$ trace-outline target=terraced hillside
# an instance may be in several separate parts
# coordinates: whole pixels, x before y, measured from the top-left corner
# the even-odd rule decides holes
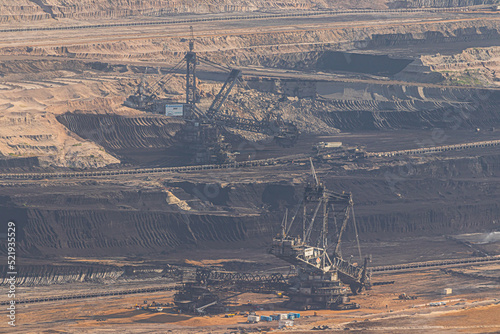
[[[129,149],[165,148],[171,146],[174,142],[174,137],[184,123],[182,120],[157,116],[126,117],[114,115],[104,115],[72,114],[69,113],[58,116],[58,121],[65,125],[69,129],[74,132],[79,134],[82,138],[97,142],[110,150]]]
[[[245,1],[212,0],[200,2],[193,0],[148,0],[132,1],[116,0],[106,1],[102,0],[94,1],[89,0],[79,1],[41,0],[32,1],[28,0],[2,0],[0,4],[0,22],[50,20],[73,19],[86,20],[138,16],[149,16],[170,15],[184,13],[202,13],[247,12],[262,10],[301,10],[357,8],[361,5],[365,8],[384,8],[386,3],[382,0],[372,1],[361,1],[354,5],[350,1],[312,0],[274,1],[255,0]]]
[[[178,174],[129,179],[125,182],[100,180],[88,181],[44,181],[34,187],[6,186],[2,199],[2,212],[18,222],[18,240],[20,253],[31,256],[52,255],[79,256],[83,250],[87,256],[142,256],[171,252],[181,249],[200,248],[265,247],[279,227],[284,208],[294,211],[300,200],[304,182],[310,179],[308,165],[291,164],[286,166],[254,170],[215,171],[203,174]],[[495,149],[474,151],[472,155],[458,152],[444,157],[423,157],[347,162],[340,168],[329,165],[318,165],[320,177],[330,189],[353,192],[357,223],[361,238],[366,240],[428,235],[462,233],[494,229],[500,215],[500,205],[496,199],[500,193],[498,178],[500,158]],[[353,225],[347,228],[346,240],[353,239]],[[38,196],[36,189],[44,189]],[[79,189],[78,195],[71,189]]]
[[[72,19],[82,20],[142,16],[161,16],[188,13],[213,13],[267,11],[280,10],[357,9],[412,8],[445,7],[460,7],[496,4],[497,0],[415,0],[405,1],[384,0],[370,1],[362,0],[354,2],[350,1],[314,0],[273,1],[256,0],[244,1],[212,0],[200,2],[193,0],[146,0],[134,1],[114,0],[106,1],[102,0],[94,1],[87,0],[83,1],[39,0],[2,0],[0,4],[0,23],[8,22]]]
[[[461,7],[468,6],[489,5],[498,4],[498,0],[409,0],[405,1],[395,1],[390,4],[390,7],[395,8],[409,8],[432,7]]]
[[[32,260],[71,257],[158,257],[188,250],[241,249],[263,252],[278,229],[286,207],[292,213],[300,201],[304,184],[311,180],[309,165],[296,157],[312,153],[312,146],[321,141],[340,141],[349,146],[366,146],[371,152],[497,139],[500,117],[497,108],[500,99],[495,71],[497,51],[492,45],[500,41],[500,18],[490,9],[456,8],[491,3],[487,1],[290,1],[145,1],[5,1],[0,2],[0,29],[4,30],[0,44],[0,149],[2,170],[31,171],[86,169],[79,177],[45,179],[39,175],[30,180],[1,179],[0,211],[4,221],[17,221],[19,254]],[[359,234],[367,241],[495,230],[500,217],[498,176],[500,157],[493,147],[408,157],[315,157],[320,179],[332,190],[353,192]],[[249,118],[263,119],[271,111],[296,124],[302,133],[296,147],[281,149],[262,136],[225,129],[226,140],[231,142],[238,160],[287,157],[286,164],[263,163],[257,167],[153,172],[146,174],[96,176],[91,168],[124,169],[188,164],[192,160],[177,136],[184,121],[131,109],[122,103],[142,82],[152,85],[184,57],[191,37],[189,26],[194,25],[195,51],[213,62],[243,69],[242,85],[235,88],[225,105],[225,111]],[[353,8],[447,7],[451,10],[397,11],[325,14],[295,17],[252,17],[244,15],[224,21],[227,12],[269,12],[287,14],[298,9],[311,10]],[[207,109],[228,75],[223,71],[199,64],[200,109]],[[27,284],[42,284],[102,275],[114,279],[119,271],[64,270],[59,277],[48,268],[47,280],[26,280]],[[185,92],[183,70],[179,70],[159,92],[162,98],[182,101]],[[483,81],[464,71],[471,68],[484,70]],[[6,31],[17,27],[56,28],[56,30]],[[354,231],[349,226],[345,239],[354,238]],[[174,16],[190,22],[166,22]],[[208,15],[190,15],[186,13],[212,13]]]

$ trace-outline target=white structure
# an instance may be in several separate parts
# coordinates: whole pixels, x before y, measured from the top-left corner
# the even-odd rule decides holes
[[[260,321],[260,317],[256,315],[249,315],[247,319],[249,323],[256,323]]]
[[[451,295],[452,293],[452,289],[450,288],[446,288],[444,289],[443,290],[443,295]]]
[[[279,323],[279,328],[281,329],[285,327],[290,327],[294,326],[294,321],[292,320],[280,320]]]
[[[165,115],[168,116],[179,117],[183,117],[184,115],[184,104],[168,105],[169,104],[165,105]]]

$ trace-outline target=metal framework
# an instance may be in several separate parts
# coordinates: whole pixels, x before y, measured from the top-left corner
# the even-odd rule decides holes
[[[241,75],[241,71],[236,69],[232,69],[227,79],[208,110],[206,116],[210,121],[220,126],[269,135],[273,136],[277,143],[281,146],[285,147],[292,146],[296,143],[299,133],[297,127],[291,122],[287,122],[282,119],[280,115],[269,113],[263,120],[249,119],[221,113],[222,107]]]
[[[195,282],[189,288],[185,287],[176,296],[176,305],[192,311],[204,312],[204,310],[222,304],[213,296],[236,291],[268,292],[283,291],[289,298],[289,306],[302,309],[344,309],[359,308],[359,304],[349,303],[348,292],[344,284],[348,284],[354,294],[358,293],[369,283],[370,275],[367,269],[367,258],[362,267],[352,264],[342,258],[341,249],[341,240],[351,216],[355,225],[352,194],[344,192],[338,193],[330,191],[320,182],[311,159],[311,171],[314,181],[306,186],[299,208],[289,223],[287,211],[282,223],[281,234],[274,238],[270,252],[279,258],[295,266],[297,274],[287,278],[280,274],[264,275],[229,272],[206,269],[197,269]],[[303,212],[301,236],[291,237],[292,226],[301,208]],[[329,231],[332,226],[336,234],[336,241],[330,244]],[[335,246],[333,252],[329,254],[330,246]],[[337,223],[338,217],[341,222],[340,227]],[[321,224],[315,222],[321,219]]]
[[[220,271],[209,269],[197,269],[196,276],[196,281],[200,284],[204,284],[208,286],[236,286],[239,291],[268,292],[281,291],[285,290],[288,286],[286,278],[282,274],[276,273],[268,275]]]
[[[311,172],[314,182],[306,185],[301,203],[290,223],[286,214],[282,224],[281,235],[273,239],[271,253],[283,260],[296,266],[299,272],[297,284],[301,288],[297,291],[289,291],[291,301],[300,307],[318,307],[332,308],[343,302],[345,293],[340,286],[340,282],[349,285],[353,293],[357,293],[369,283],[369,273],[367,269],[367,260],[365,259],[364,266],[353,265],[342,258],[341,245],[342,238],[351,217],[355,226],[355,221],[352,194],[344,192],[340,193],[330,191],[320,182],[311,159]],[[293,231],[292,226],[301,210],[302,217],[302,226],[301,233],[296,237],[292,236]],[[358,250],[361,259],[361,252],[358,240]],[[357,240],[357,227],[355,227]],[[331,238],[332,234],[336,237]]]
[[[159,112],[166,103],[158,99],[159,92],[173,76],[175,72],[179,70],[184,62],[186,63],[186,79],[185,96],[184,117],[187,123],[181,136],[181,142],[186,143],[186,148],[194,152],[194,162],[198,164],[217,163],[215,164],[234,162],[234,155],[231,151],[230,144],[224,142],[219,132],[220,127],[225,127],[265,134],[273,136],[278,145],[285,147],[293,146],[296,142],[299,134],[297,127],[291,122],[284,121],[279,115],[269,114],[262,120],[248,119],[222,113],[221,110],[229,95],[241,75],[241,70],[231,69],[227,79],[205,114],[200,111],[196,105],[200,99],[197,87],[197,76],[196,71],[197,63],[201,62],[227,71],[227,68],[216,64],[211,61],[198,56],[194,50],[194,39],[193,28],[190,26],[191,36],[189,43],[189,50],[181,61],[164,76],[147,88],[143,79],[136,93],[128,98],[125,104],[131,107],[152,112]]]
[[[221,89],[213,101],[206,114],[209,119],[211,119],[219,115],[220,109],[221,111],[222,106],[227,99],[232,89],[237,82],[238,79],[241,75],[241,71],[236,69],[232,69],[229,75]]]
[[[263,275],[229,272],[213,270],[209,268],[198,268],[196,272],[195,281],[185,283],[177,289],[177,293],[174,296],[174,303],[178,309],[184,312],[197,314],[214,313],[218,313],[223,312],[226,307],[225,301],[246,292],[267,293],[272,293],[276,291],[282,291],[286,289],[288,285],[284,276],[280,274]]]
[[[191,51],[186,54],[185,58],[186,64],[186,104],[189,106],[194,106],[199,100],[196,83],[197,79],[196,74],[196,69],[197,57],[195,52]]]

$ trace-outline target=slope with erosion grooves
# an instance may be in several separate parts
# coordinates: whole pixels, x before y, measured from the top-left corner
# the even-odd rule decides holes
[[[92,142],[84,142],[65,129],[56,119],[56,115],[47,111],[53,105],[57,105],[58,101],[65,101],[81,95],[88,97],[100,95],[99,85],[85,85],[80,83],[71,85],[56,85],[56,87],[36,87],[32,88],[26,87],[21,88],[22,93],[17,89],[6,90],[0,93],[0,104],[2,129],[0,141],[0,152],[4,155],[23,157],[37,156],[43,165],[81,167],[100,167],[110,164],[119,162],[116,158],[112,157]],[[23,81],[18,85],[25,85]]]
[[[301,26],[284,30],[279,26],[272,26],[257,32],[246,29],[222,30],[199,34],[196,38],[197,52],[219,63],[238,64],[258,63],[260,57],[265,59],[281,53],[290,53],[302,51],[328,50],[341,51],[395,46],[416,45],[438,45],[449,42],[468,41],[473,45],[473,41],[498,39],[499,21],[496,17],[481,18],[445,19],[440,21],[406,22],[389,21],[383,25],[370,21],[353,23],[345,22],[328,24],[320,29],[316,26]],[[105,42],[96,42],[88,37],[71,40],[59,40],[51,46],[44,46],[46,41],[29,41],[22,47],[4,47],[0,49],[0,54],[11,56],[37,54],[55,56],[66,56],[99,60],[111,59],[134,60],[142,59],[147,60],[168,60],[174,62],[179,61],[184,55],[186,48],[185,38],[162,33],[163,37],[153,37],[145,34],[132,38],[130,34]]]
[[[123,270],[119,268],[93,265],[84,266],[80,265],[65,266],[43,265],[22,265],[17,268],[16,286],[36,286],[58,284],[73,282],[86,282],[108,280],[113,280],[118,278],[123,275]],[[0,276],[0,286],[8,286],[9,282],[7,276]],[[7,266],[2,266],[3,272],[8,273]]]
[[[359,129],[387,129],[423,126],[428,127],[442,127],[457,126],[452,121],[462,114],[471,115],[470,119],[463,120],[461,127],[493,127],[498,121],[493,112],[493,107],[477,98],[472,100],[469,95],[483,97],[493,94],[487,91],[477,90],[440,89],[425,87],[402,87],[391,85],[371,85],[367,87],[353,87],[353,91],[338,91],[334,83],[328,83],[334,93],[345,98],[325,102],[299,101],[277,102],[278,98],[276,94],[257,94],[247,91],[239,96],[232,97],[228,106],[245,113],[249,110],[260,119],[270,109],[282,113],[285,118],[295,121],[302,131],[317,133],[335,133],[337,128],[352,130]],[[139,124],[142,117],[138,116],[136,121],[126,122],[114,122],[121,117],[67,114],[59,117],[70,130],[84,138],[95,141],[109,149],[115,150],[135,148],[169,148],[174,142],[174,136],[181,124],[174,125],[159,117],[160,123],[155,125],[148,119],[145,124]],[[64,105],[48,107],[50,111],[58,112],[66,110],[97,110],[115,113],[122,109],[119,105],[124,98],[117,95],[131,89],[131,85],[117,88],[116,84],[99,83],[85,86],[86,91],[79,90],[79,84],[61,89],[42,89],[30,91],[33,101],[45,101],[57,94],[60,99],[76,94],[95,97],[90,101],[69,101]],[[36,144],[22,142],[18,144],[9,143],[11,150],[14,146],[20,152],[24,152]],[[25,138],[48,141],[55,135],[37,134]],[[354,90],[363,90],[363,96],[359,102],[352,98]],[[38,145],[40,150],[58,150],[58,145]],[[41,67],[58,67],[64,70],[64,64],[47,63],[42,62]],[[104,90],[112,93],[111,97],[98,97]],[[74,151],[79,149],[81,145],[75,143],[70,149]],[[100,157],[90,165],[101,166]],[[36,63],[34,63],[24,70],[28,73]],[[100,63],[105,68],[111,68],[106,63]],[[71,153],[75,161],[80,157]],[[59,163],[64,165],[64,158],[60,158]],[[366,100],[365,94],[370,95],[371,100]],[[178,84],[173,89],[178,94]],[[38,108],[44,108],[40,102]],[[84,142],[88,146],[92,143]]]
[[[100,67],[93,63],[82,64],[72,61],[21,61],[2,62],[2,71],[8,84],[0,93],[0,109],[3,113],[0,143],[0,153],[16,157],[37,156],[42,166],[75,167],[79,168],[98,167],[119,163],[119,160],[107,153],[94,143],[82,139],[69,131],[56,120],[56,115],[65,112],[77,110],[89,112],[107,112],[120,113],[123,109],[122,104],[126,93],[130,91],[135,80],[105,79],[96,79],[95,68]],[[128,110],[128,114],[135,112]]]
[[[206,52],[205,56],[217,62],[239,66],[256,65],[273,67],[278,66],[301,69],[307,68],[326,51],[347,51],[376,49],[380,47],[416,45],[439,45],[450,42],[499,39],[499,20],[472,20],[443,20],[443,22],[412,22],[395,24],[390,22],[384,25],[372,25],[370,21],[362,25],[349,27],[341,26],[325,27],[321,29],[307,28],[299,31],[267,32],[256,34],[239,34],[235,33],[225,36],[208,38],[202,36],[198,38],[202,55],[204,49],[216,44],[221,51],[211,50]],[[297,54],[305,51],[302,60],[296,62]],[[170,43],[175,49],[175,39]],[[306,53],[313,50],[318,53]]]
[[[376,80],[354,82],[344,81],[340,79],[331,81],[304,79],[291,79],[257,78],[247,78],[246,84],[251,88],[260,92],[270,93],[301,98],[305,97],[314,98],[319,95],[324,101],[331,101],[338,104],[342,101],[358,103],[359,107],[351,106],[345,106],[349,109],[356,110],[364,109],[371,110],[390,110],[411,111],[431,109],[435,109],[440,107],[474,103],[484,101],[490,98],[496,98],[497,91],[489,89],[461,88],[433,85],[420,84],[406,85],[402,82],[401,84],[391,84],[381,80],[377,84]]]
[[[351,91],[338,92],[339,97],[347,95],[347,99],[324,99],[318,100],[302,99],[282,100],[278,92],[271,93],[246,90],[234,93],[224,107],[244,117],[262,119],[267,112],[279,113],[285,119],[293,121],[303,133],[320,134],[337,134],[337,129],[353,131],[372,130],[434,128],[450,129],[463,128],[472,129],[498,127],[500,120],[495,109],[498,92],[485,90],[436,88],[424,87],[402,87],[391,85],[374,85],[369,87],[369,92],[364,85],[359,85]],[[136,149],[152,150],[172,147],[177,141],[174,136],[182,127],[182,121],[160,116],[147,116],[125,117],[109,115],[66,114],[58,116],[58,120],[81,137],[93,141],[118,154],[123,154],[119,150]],[[355,89],[371,96],[376,94],[378,100],[350,99],[357,94]],[[336,90],[335,83],[330,88]]]
[[[88,256],[117,255],[145,255],[195,247],[231,248],[236,247],[260,248],[269,243],[272,236],[278,230],[285,206],[293,211],[300,199],[303,183],[298,180],[293,184],[286,175],[281,183],[276,180],[255,183],[221,182],[214,173],[210,182],[188,181],[170,181],[165,184],[175,196],[189,205],[190,210],[184,211],[166,202],[167,192],[123,193],[119,197],[108,191],[96,197],[85,197],[69,194],[46,193],[43,197],[12,196],[10,200],[20,204],[27,201],[28,206],[17,209],[27,215],[26,220],[19,222],[19,252],[26,255],[80,255],[83,249]],[[500,206],[496,200],[500,193],[500,183],[496,177],[500,168],[500,155],[493,154],[480,157],[422,159],[384,163],[373,169],[332,169],[326,177],[322,177],[328,188],[337,191],[351,191],[354,195],[357,224],[362,237],[387,238],[394,236],[422,235],[482,231],[493,229],[500,214]],[[47,207],[44,201],[56,203],[66,202],[65,208]],[[352,226],[348,227],[346,238],[353,238]],[[95,188],[95,193],[103,192],[102,188]],[[114,200],[101,201],[101,197]],[[308,179],[309,175],[304,173],[303,178]]]
[[[336,132],[336,129],[353,131],[370,130],[438,128],[447,129],[469,129],[498,127],[500,123],[500,118],[496,110],[496,105],[500,96],[498,92],[490,90],[433,88],[427,87],[410,87],[390,85],[353,85],[351,90],[344,87],[344,91],[338,90],[337,83],[321,83],[321,89],[326,92],[329,88],[336,99],[280,99],[280,92],[275,90],[277,85],[270,85],[273,93],[249,91],[244,94],[237,94],[230,99],[234,105],[232,109],[252,113],[261,117],[266,110],[278,112],[286,119],[293,121],[303,133],[323,134]],[[300,82],[298,81],[296,95],[300,95]]]
[[[194,214],[186,215],[181,213],[149,212],[103,210],[58,210],[28,209],[28,221],[20,226],[26,238],[19,240],[19,252],[29,256],[29,249],[35,248],[42,254],[80,256],[83,250],[87,256],[118,255],[136,255],[172,251],[180,246],[187,247],[198,244],[202,246],[213,242],[223,245],[231,245],[237,242],[242,242],[250,238],[254,239],[257,235],[269,233],[271,231],[254,222],[265,219],[262,215],[256,218],[213,215],[207,214]],[[44,229],[50,229],[53,233],[47,234]]]
[[[452,55],[443,55],[439,54],[426,56],[421,56],[422,63],[428,66],[437,73],[441,73],[444,78],[453,83],[472,84],[487,86],[494,86],[498,87],[498,81],[500,78],[498,74],[500,55],[500,47],[486,47],[484,48],[470,48],[465,50],[460,53]]]
[[[349,72],[370,74],[384,76],[391,76],[399,72],[412,62],[412,59],[404,58],[391,57],[383,55],[374,55],[366,53],[347,52],[331,51],[332,45],[312,45],[308,46],[297,47],[289,46],[278,46],[275,51],[271,54],[264,52],[260,54],[249,53],[239,57],[234,55],[233,49],[227,54],[220,52],[207,53],[207,57],[218,58],[220,62],[226,63],[232,61],[234,65],[241,66],[262,66],[270,68],[290,69],[309,72],[313,71],[326,72]],[[308,47],[311,51],[305,51]]]
[[[5,110],[3,131],[0,140],[0,147],[2,154],[22,157],[34,155],[39,156],[44,166],[79,167],[100,167],[119,162],[116,158],[108,154],[101,147],[94,145],[98,143],[111,150],[121,150],[162,149],[171,147],[175,141],[174,136],[183,123],[183,121],[152,116],[138,116],[134,118],[121,117],[116,115],[144,115],[144,113],[123,107],[124,96],[131,92],[137,82],[127,78],[103,78],[95,76],[97,70],[107,71],[107,65],[100,63],[80,63],[73,69],[74,61],[29,61],[14,62],[14,70],[5,63],[3,68],[8,78],[14,77],[18,79],[16,88],[8,87],[0,95],[0,102],[6,101],[1,107]],[[165,89],[170,94],[178,94],[182,89],[182,79],[175,77]],[[69,127],[72,132],[64,128],[60,122],[55,121],[56,117]],[[56,115],[77,110],[80,114]],[[27,81],[27,78],[38,76],[38,81]],[[24,110],[29,102],[31,109]],[[87,117],[81,113],[91,113]],[[164,151],[155,154],[165,155]],[[112,115],[105,116],[106,112]]]
[[[115,115],[103,115],[81,114],[66,113],[57,117],[58,121],[65,125],[68,129],[77,134],[81,137],[96,142],[110,150],[148,148],[165,148],[174,145],[174,137],[184,123],[181,119],[168,118],[160,116],[147,116],[127,117]]]
[[[489,104],[478,108],[469,106],[449,107],[439,108],[432,110],[423,110],[410,112],[386,111],[369,111],[358,108],[354,108],[350,111],[326,111],[327,116],[324,119],[325,123],[345,131],[378,130],[401,129],[431,129],[435,128],[448,130],[461,129],[474,129],[481,128],[491,129],[500,126],[500,117],[496,111],[496,105]],[[325,112],[324,109],[318,112]]]
[[[358,229],[362,238],[399,236],[444,234],[475,230],[488,231],[495,228],[500,214],[500,206],[496,200],[500,190],[500,183],[497,176],[500,169],[500,157],[497,153],[481,157],[472,157],[445,159],[437,157],[427,162],[422,158],[396,160],[390,164],[371,170],[348,170],[337,177],[321,178],[328,188],[337,191],[349,191],[353,193]],[[350,238],[354,236],[353,226],[349,225],[346,237]]]
[[[47,20],[53,18],[50,14],[46,12],[39,6],[29,0],[3,0],[0,4],[0,23],[13,22],[19,21],[26,22],[32,21]]]
[[[46,166],[59,166],[64,167],[69,166],[82,168],[83,167],[101,167],[109,164],[118,163],[119,161],[102,150],[93,143],[77,140],[56,120],[55,115],[47,113],[29,112],[9,112],[0,118],[0,122],[2,125],[2,134],[0,137],[0,151],[5,155],[13,157],[37,157],[41,165]]]
[[[310,110],[317,115],[322,115],[321,119],[327,124],[338,129],[354,131],[366,129],[392,129],[425,128],[458,129],[495,128],[499,125],[500,121],[496,108],[500,95],[496,90],[466,88],[461,89],[411,86],[388,85],[383,83],[378,85],[366,84],[343,84],[333,82],[318,84],[318,91],[328,98],[315,101],[299,101],[303,108]]]
[[[498,59],[500,56],[500,47],[496,46],[484,48],[469,48],[455,55],[442,55],[438,54],[436,55],[422,56],[421,58],[424,64],[431,66],[432,69],[437,70],[458,70],[468,68],[474,68],[486,65],[491,62],[492,66],[498,63]]]
[[[3,0],[0,4],[0,22],[48,20],[52,18],[58,20],[65,19],[93,20],[103,18],[170,15],[184,13],[208,13],[243,12],[261,10],[343,9],[350,8],[357,9],[361,7],[379,9],[386,8],[384,0],[371,1],[361,0],[354,5],[349,1],[309,0],[297,0],[289,2],[270,0],[231,1],[225,0],[212,0],[202,2],[191,0],[174,1],[170,0],[146,1],[142,0],[133,2],[121,0],[112,0],[108,1],[102,0],[92,1],[88,0],[78,1],[44,0],[29,1],[25,0]]]

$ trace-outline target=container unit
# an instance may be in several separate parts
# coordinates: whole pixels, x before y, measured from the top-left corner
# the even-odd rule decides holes
[[[260,317],[256,315],[249,315],[247,319],[249,323],[256,323],[260,321]]]
[[[166,116],[175,117],[183,117],[184,115],[184,105],[182,104],[168,104],[166,105],[165,106],[165,114]]]
[[[300,318],[300,314],[298,313],[294,313],[292,312],[288,314],[288,316],[289,320],[291,316],[295,317],[293,318],[296,319]]]
[[[260,316],[260,321],[272,321],[273,319],[269,316]]]
[[[279,328],[281,329],[286,327],[290,327],[294,326],[294,321],[292,320],[280,320],[279,323]]]

